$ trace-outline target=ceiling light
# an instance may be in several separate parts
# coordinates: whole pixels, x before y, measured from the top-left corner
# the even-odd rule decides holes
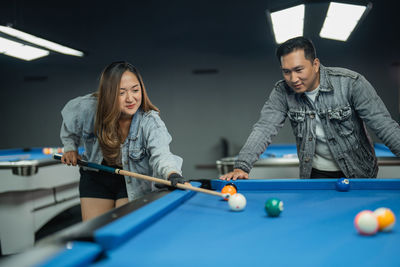
[[[304,22],[305,6],[306,5],[302,4],[297,6],[273,12],[267,11],[267,16],[271,21],[273,31],[276,43],[282,43],[287,40],[294,37],[302,36],[303,34]]]
[[[49,55],[49,51],[26,45],[13,41],[0,37],[0,53],[10,56],[29,61],[32,60]]]
[[[64,54],[81,57],[85,54],[84,53],[80,51],[49,41],[35,36],[15,29],[10,27],[2,26],[0,26],[0,32],[2,32],[6,34],[22,40],[51,50],[54,51]]]
[[[365,11],[370,8],[370,5],[365,6],[332,2],[331,2],[328,9],[327,15],[321,30],[320,35],[323,38],[332,39],[342,41],[347,41],[350,35],[357,25],[362,16],[366,13]]]

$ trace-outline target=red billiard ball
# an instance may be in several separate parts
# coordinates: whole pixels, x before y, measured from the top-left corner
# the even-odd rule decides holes
[[[346,178],[341,178],[336,181],[336,189],[339,191],[344,192],[349,190],[350,188],[350,180]]]

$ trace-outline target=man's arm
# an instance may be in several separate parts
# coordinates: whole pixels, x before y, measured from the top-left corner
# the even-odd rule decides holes
[[[352,90],[351,91],[351,99],[355,109],[360,117],[366,124],[370,128],[374,131],[377,136],[381,139],[384,144],[390,148],[392,152],[399,156],[400,156],[400,127],[398,123],[391,118],[391,116],[382,100],[377,94],[372,85],[361,75],[354,81]]]
[[[262,108],[260,118],[254,126],[252,131],[245,144],[241,150],[237,159],[234,165],[234,171],[220,177],[220,179],[227,180],[234,179],[232,180],[241,179],[248,179],[248,174],[253,166],[254,162],[258,160],[260,155],[266,150],[267,146],[271,143],[272,137],[276,136],[279,130],[283,127],[287,114],[288,108],[285,93],[286,95],[285,89],[276,86],[271,93],[268,99]]]

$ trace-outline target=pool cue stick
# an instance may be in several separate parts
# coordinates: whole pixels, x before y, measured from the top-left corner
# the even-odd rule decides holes
[[[99,164],[78,159],[77,162],[78,165],[92,168],[104,171],[106,172],[129,176],[135,178],[149,181],[163,184],[168,186],[172,186],[171,181],[166,180],[149,176],[128,171]],[[229,198],[229,194],[224,194],[214,191],[202,188],[194,187],[193,186],[179,183],[175,186],[180,189],[183,189],[195,191],[225,198]],[[62,155],[58,154],[53,154],[53,158],[57,160],[61,160]]]

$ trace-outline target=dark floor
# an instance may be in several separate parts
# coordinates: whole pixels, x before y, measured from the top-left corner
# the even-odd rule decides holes
[[[78,205],[66,210],[51,220],[35,233],[35,241],[37,241],[41,239],[58,231],[65,229],[65,228],[82,221],[81,213],[81,209],[80,205]]]

